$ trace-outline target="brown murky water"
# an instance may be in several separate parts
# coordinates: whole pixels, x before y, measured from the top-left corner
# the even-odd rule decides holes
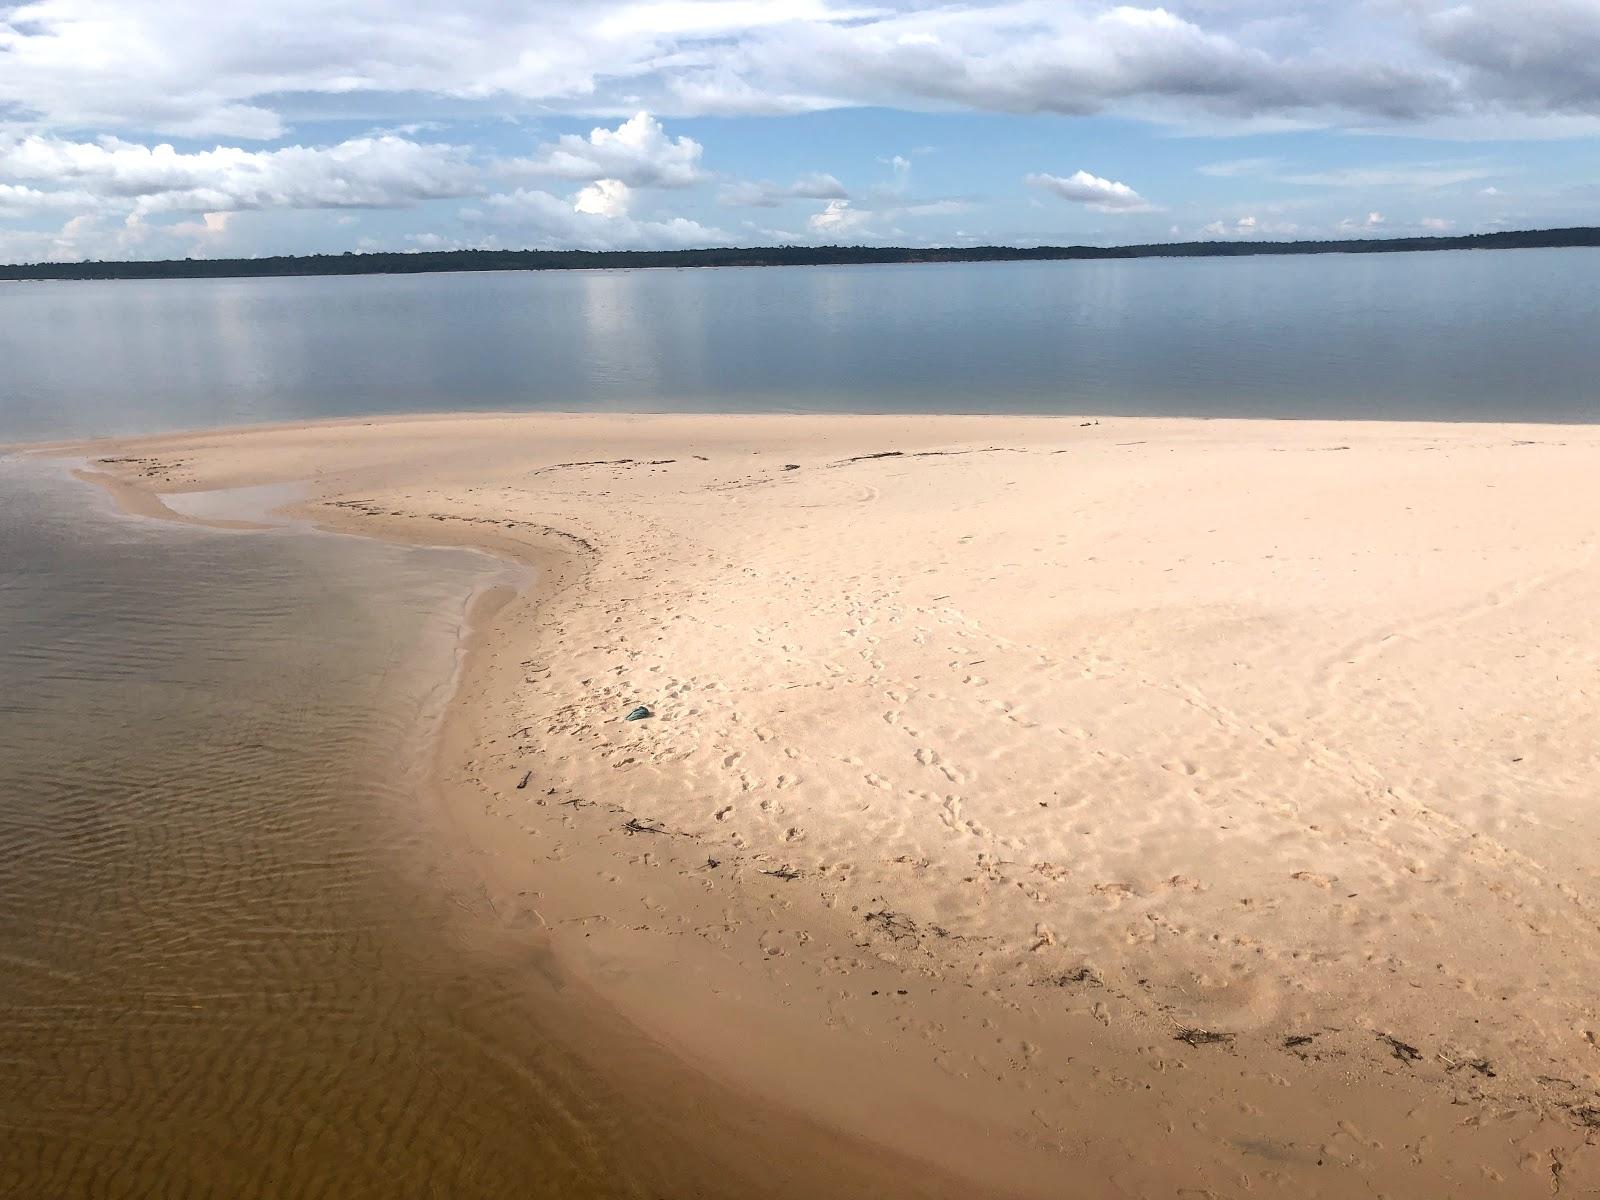
[[[117,517],[97,494],[47,464],[0,460],[0,1196],[138,1196],[284,1197],[642,1195],[619,1165],[612,1097],[539,1033],[525,971],[470,946],[471,918],[428,871],[430,830],[413,786],[419,730],[451,668],[466,597],[490,569],[481,557],[300,532],[230,533]]]

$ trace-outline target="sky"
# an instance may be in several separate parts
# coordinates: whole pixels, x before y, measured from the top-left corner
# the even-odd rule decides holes
[[[1387,236],[1600,224],[1600,0],[1352,0],[1348,3],[1173,0],[1162,7],[1069,0],[856,3],[844,0],[105,0],[0,1],[0,262],[471,248],[644,248],[775,244],[1014,245]]]

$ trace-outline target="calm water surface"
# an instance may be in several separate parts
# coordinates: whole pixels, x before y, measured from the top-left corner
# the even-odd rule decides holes
[[[489,570],[479,557],[304,532],[232,533],[117,517],[98,493],[39,460],[0,459],[0,1197],[547,1197],[770,1194],[773,1175],[740,1177],[751,1158],[719,1154],[766,1139],[776,1160],[796,1159],[787,1125],[697,1093],[642,1046],[622,1056],[634,1077],[605,1076],[572,1057],[521,948],[481,945],[482,925],[437,874],[439,832],[420,800],[414,767],[420,733],[452,670],[465,599]],[[1580,420],[1600,418],[1600,251],[1564,250],[1286,259],[0,285],[0,442],[325,416],[459,409],[915,410]],[[881,1185],[836,1175],[809,1195],[879,1195]]]
[[[439,856],[412,777],[420,726],[451,674],[464,598],[489,570],[479,556],[303,533],[228,533],[114,516],[100,494],[45,464],[0,460],[0,1197],[39,1200],[84,1196],[348,1197],[637,1195],[616,1151],[609,1097],[541,1038],[526,977],[467,946],[463,913],[426,865]]]
[[[1589,421],[1600,415],[1600,249],[1201,260],[474,274],[312,279],[0,284],[0,441],[357,414],[473,409],[980,411]]]

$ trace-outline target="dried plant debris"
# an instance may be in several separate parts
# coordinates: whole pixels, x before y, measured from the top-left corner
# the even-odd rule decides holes
[[[629,834],[670,834],[668,830],[661,826],[644,822],[635,817],[631,817],[621,828]]]
[[[1447,1071],[1454,1072],[1465,1069],[1470,1070],[1486,1078],[1494,1078],[1497,1074],[1488,1060],[1481,1057],[1456,1058],[1441,1052],[1438,1056],[1439,1060],[1446,1066]]]
[[[1296,1050],[1312,1044],[1318,1034],[1308,1035],[1289,1035],[1284,1038],[1282,1044],[1283,1048],[1289,1050]]]
[[[1096,987],[1104,987],[1103,977],[1091,967],[1081,966],[1073,970],[1050,978],[1048,982],[1057,987],[1083,986]]]
[[[1422,1060],[1423,1054],[1419,1049],[1389,1034],[1381,1033],[1376,1035],[1378,1040],[1389,1046],[1392,1056],[1397,1060],[1409,1066]]]
[[[887,934],[895,941],[907,940],[916,943],[919,939],[920,931],[916,922],[903,914],[885,909],[866,914],[864,921]]]
[[[801,877],[801,872],[790,867],[785,866],[775,869],[762,869],[760,874],[788,881],[792,881]]]
[[[1174,1038],[1192,1047],[1212,1045],[1231,1045],[1235,1036],[1234,1034],[1208,1030],[1196,1027],[1186,1027],[1177,1031]]]

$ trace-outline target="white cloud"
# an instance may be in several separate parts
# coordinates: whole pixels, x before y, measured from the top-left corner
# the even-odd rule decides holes
[[[808,227],[814,234],[834,236],[861,229],[872,217],[873,213],[853,208],[848,199],[835,199],[829,201],[823,210],[808,218]]]
[[[1423,228],[1433,232],[1445,232],[1454,228],[1455,221],[1437,217],[1425,217],[1421,219],[1420,224]]]
[[[1279,165],[1279,160],[1274,158],[1259,157],[1226,161],[1204,165],[1198,168],[1199,173],[1206,176],[1226,178],[1245,176],[1259,176],[1268,174]]]
[[[1303,236],[1306,232],[1298,223],[1273,220],[1264,220],[1253,214],[1245,214],[1229,222],[1218,220],[1205,225],[1200,231],[1203,236],[1214,239],[1265,236],[1277,238],[1292,238]]]
[[[1371,231],[1376,230],[1387,224],[1387,218],[1380,212],[1371,210],[1363,221],[1352,218],[1345,218],[1338,223],[1340,232]]]
[[[829,0],[525,0],[512,6],[504,0],[274,0],[273,4],[224,5],[198,0],[27,0],[0,9],[0,112],[47,130],[118,130],[184,136],[279,137],[291,97],[297,120],[323,97],[436,97],[455,109],[476,104],[489,113],[570,112],[626,116],[644,106],[669,115],[790,112],[849,105],[1081,114],[1110,110],[1173,121],[1421,121],[1525,114],[1555,118],[1600,114],[1600,9],[1595,0],[1394,0],[1358,6],[1317,3],[1292,9],[1233,0],[1172,0],[1119,5],[1081,0],[967,0],[963,3],[850,5]],[[611,163],[596,174],[644,186]]]
[[[544,146],[536,157],[504,163],[503,171],[590,181],[608,179],[620,181],[632,187],[683,188],[702,181],[700,162],[704,148],[690,137],[669,137],[661,123],[646,112],[639,112],[613,130],[601,127],[593,129],[588,136],[564,135],[557,142]]]
[[[1505,174],[1505,170],[1481,161],[1433,161],[1340,167],[1317,170],[1285,170],[1281,159],[1255,158],[1209,164],[1198,169],[1201,174],[1216,177],[1251,177],[1295,185],[1369,189],[1398,188],[1421,190],[1456,186]]]
[[[608,217],[620,217],[627,213],[630,201],[630,188],[618,179],[601,179],[579,190],[574,197],[574,210],[579,213]]]
[[[642,221],[603,206],[585,209],[542,190],[521,189],[489,195],[460,215],[464,223],[487,236],[474,244],[539,249],[575,248],[596,250],[673,248],[730,244],[735,240],[724,231],[681,217]]]
[[[1081,169],[1068,178],[1046,173],[1036,173],[1026,176],[1027,183],[1071,202],[1084,205],[1096,211],[1110,213],[1134,213],[1155,211],[1155,207],[1127,184],[1102,178]]]
[[[1427,189],[1448,187],[1481,180],[1503,174],[1502,170],[1478,164],[1418,163],[1367,167],[1351,167],[1276,176],[1279,181],[1299,185],[1362,188],[1398,188]]]
[[[780,185],[767,180],[726,184],[719,193],[719,202],[725,206],[746,207],[777,207],[793,199],[843,200],[849,198],[848,192],[840,181],[831,174],[817,173],[800,178],[787,185]]]
[[[44,185],[55,196],[76,194],[105,212],[131,212],[141,215],[169,212],[216,212],[272,208],[398,208],[426,200],[467,195],[476,187],[476,176],[456,147],[418,143],[394,136],[355,139],[324,148],[293,146],[271,151],[250,151],[230,146],[185,154],[168,145],[146,146],[106,137],[96,142],[77,142],[44,135],[31,135],[0,143],[0,177]]]

